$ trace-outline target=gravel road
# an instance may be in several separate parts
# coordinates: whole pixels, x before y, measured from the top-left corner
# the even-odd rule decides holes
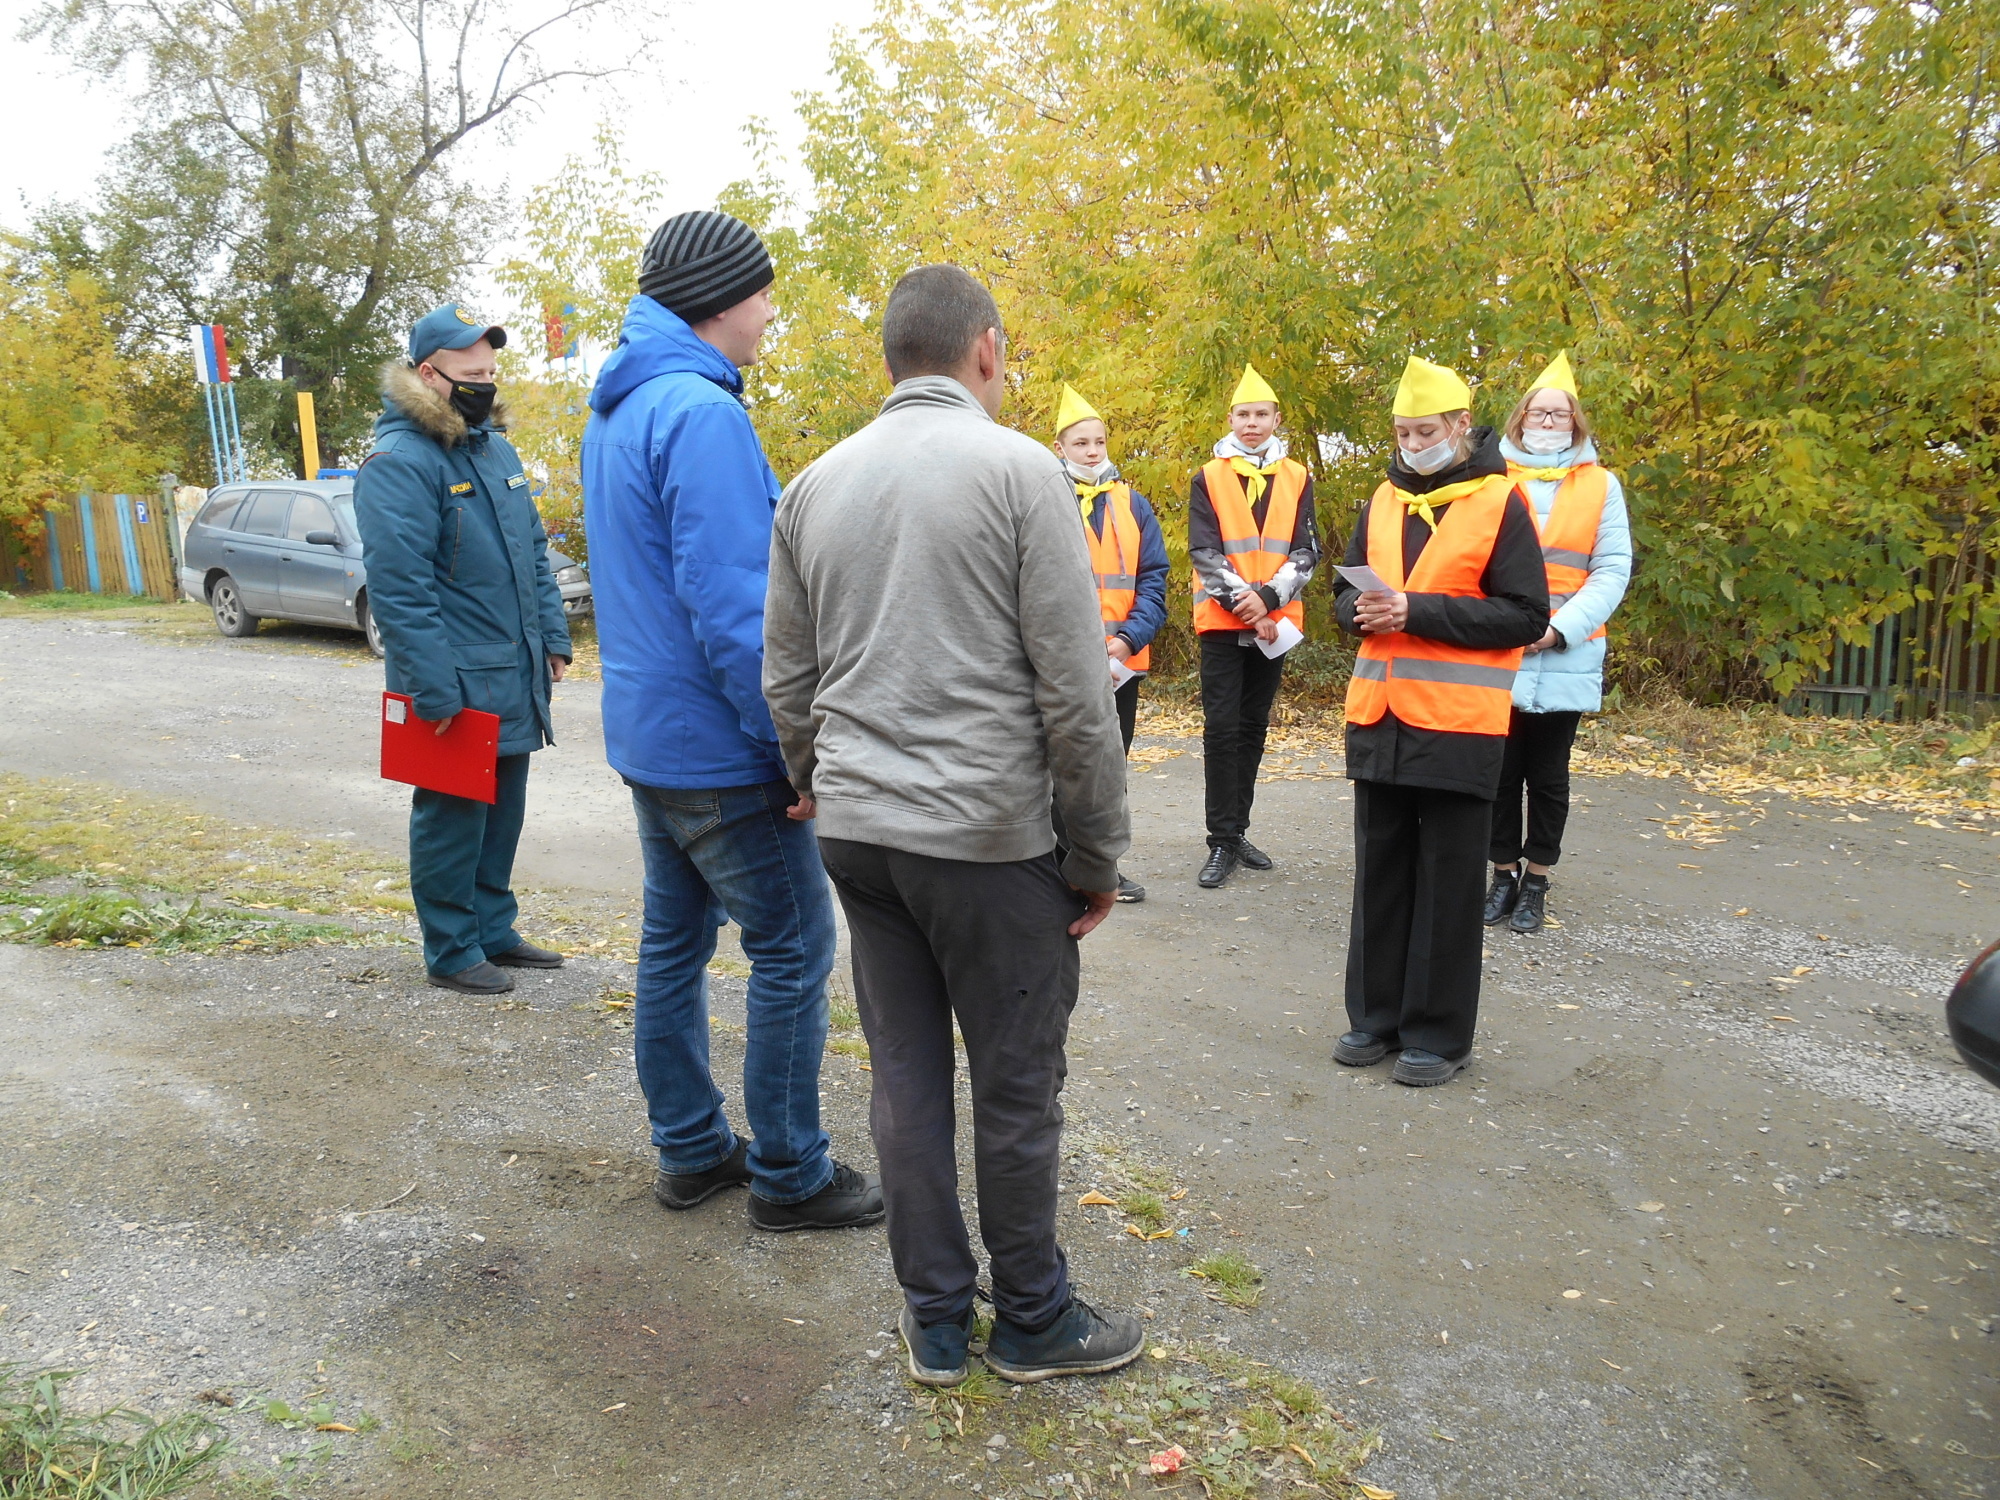
[[[1939,1020],[1949,979],[1995,928],[2000,847],[1990,833],[1769,798],[1725,806],[1667,780],[1585,779],[1552,905],[1563,925],[1535,937],[1492,936],[1478,1065],[1445,1089],[1415,1091],[1333,1065],[1350,870],[1348,785],[1297,755],[1260,791],[1256,834],[1279,868],[1199,892],[1199,744],[1145,739],[1133,782],[1136,876],[1154,893],[1089,939],[1071,1057],[1067,1245],[1085,1291],[1150,1309],[1161,1338],[1226,1345],[1309,1378],[1386,1442],[1365,1477],[1403,1497],[2000,1495],[1999,1096],[1958,1064]],[[85,1397],[166,1409],[211,1393],[333,1403],[338,1422],[380,1430],[324,1436],[217,1406],[254,1464],[285,1464],[301,1491],[422,1496],[1081,1494],[1077,1457],[1003,1446],[911,1444],[913,1405],[893,1371],[895,1295],[880,1234],[768,1237],[747,1230],[740,1195],[676,1216],[654,1206],[626,1031],[596,1001],[631,980],[615,961],[582,960],[497,1007],[428,990],[409,946],[201,958],[0,947],[0,1126],[0,1358],[81,1367]],[[0,618],[0,769],[136,787],[234,818],[398,848],[405,799],[373,777],[371,728],[380,671],[348,637],[295,629],[229,643],[175,621]],[[605,898],[632,895],[637,861],[622,789],[600,760],[593,684],[558,688],[560,748],[538,757],[521,872],[533,884]],[[1075,1196],[1149,1164],[1189,1190],[1171,1220],[1189,1234],[1145,1244]],[[1255,1313],[1219,1308],[1181,1268],[1217,1246],[1243,1250],[1267,1275]],[[830,1055],[824,1091],[836,1148],[866,1163],[864,1070]],[[717,980],[719,1076],[739,1065],[740,985]]]

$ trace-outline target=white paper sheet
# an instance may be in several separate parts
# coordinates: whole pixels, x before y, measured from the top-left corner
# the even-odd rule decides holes
[[[1275,621],[1277,634],[1275,641],[1267,642],[1260,639],[1256,642],[1257,648],[1268,658],[1274,659],[1280,657],[1302,641],[1304,637],[1302,631],[1288,619],[1279,616]]]
[[[1115,689],[1120,688],[1138,674],[1118,659],[1107,656],[1112,683]]]
[[[1363,592],[1394,592],[1369,565],[1364,564],[1356,566],[1336,566],[1335,570],[1338,575]]]

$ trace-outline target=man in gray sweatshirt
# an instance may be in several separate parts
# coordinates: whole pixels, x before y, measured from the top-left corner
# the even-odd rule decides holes
[[[989,1256],[996,1317],[985,1362],[1015,1382],[1114,1369],[1137,1357],[1143,1342],[1136,1318],[1098,1312],[1072,1293],[1055,1229],[1067,1025],[1078,994],[1079,942],[1113,907],[1119,858],[1129,844],[1124,765],[1095,587],[1068,477],[1045,447],[996,423],[1005,386],[1004,335],[991,293],[960,268],[934,264],[902,277],[885,307],[882,338],[893,389],[875,421],[809,466],[786,489],[776,512],[765,626],[764,688],[795,789],[816,805],[821,853],[849,922],[856,998],[873,1065],[872,1117],[894,1264],[907,1301],[900,1323],[913,1378],[937,1386],[964,1379],[977,1269],[959,1204],[954,1137],[954,1018],[963,1036],[970,1068],[980,1232]],[[1051,816],[1061,817],[1067,854],[1058,865]]]

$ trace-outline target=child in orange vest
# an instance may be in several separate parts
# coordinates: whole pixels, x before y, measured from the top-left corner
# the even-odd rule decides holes
[[[1118,684],[1114,696],[1124,745],[1128,753],[1134,736],[1139,685],[1150,669],[1150,643],[1165,619],[1169,560],[1160,526],[1147,499],[1124,482],[1108,456],[1108,430],[1105,421],[1073,387],[1064,385],[1058,410],[1054,446],[1072,479],[1098,585],[1109,667]],[[1117,900],[1130,903],[1145,900],[1145,888],[1120,873]]]
[[[1230,433],[1215,444],[1212,460],[1192,476],[1189,510],[1189,556],[1193,571],[1193,623],[1200,642],[1208,855],[1197,881],[1208,890],[1221,886],[1239,864],[1259,871],[1272,868],[1272,860],[1245,837],[1271,709],[1283,674],[1283,653],[1268,655],[1257,647],[1278,645],[1281,625],[1303,630],[1302,594],[1319,561],[1312,480],[1303,466],[1288,458],[1277,394],[1253,368],[1247,365],[1230,403]]]

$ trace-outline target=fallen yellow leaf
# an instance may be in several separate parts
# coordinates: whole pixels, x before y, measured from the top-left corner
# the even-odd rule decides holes
[[[1566,1003],[1557,1003],[1555,1008],[1567,1010],[1577,1010],[1581,1008],[1579,1005]]]
[[[1117,1200],[1094,1190],[1080,1197],[1078,1201],[1078,1207],[1097,1206],[1117,1206]]]
[[[1783,1021],[1796,1023],[1797,1018],[1789,1015],[1779,1014],[1774,1014],[1770,1018],[1775,1021]]]
[[[1356,1481],[1357,1487],[1364,1500],[1396,1500],[1396,1492]]]
[[[331,1432],[354,1433],[359,1430],[355,1427],[341,1423],[324,1423],[316,1425],[315,1430],[321,1432]]]
[[[1178,1202],[1185,1198],[1188,1194],[1189,1189],[1181,1188],[1170,1194],[1168,1201]]]
[[[1581,1291],[1576,1289],[1569,1289],[1562,1292],[1562,1298],[1569,1300],[1573,1300],[1580,1299],[1583,1295]]]
[[[1792,971],[1793,976],[1802,976],[1814,972],[1812,966],[1802,966],[1795,967]]]
[[[1665,1206],[1663,1202],[1649,1200],[1636,1206],[1637,1211],[1648,1213],[1657,1213],[1663,1211]]]

